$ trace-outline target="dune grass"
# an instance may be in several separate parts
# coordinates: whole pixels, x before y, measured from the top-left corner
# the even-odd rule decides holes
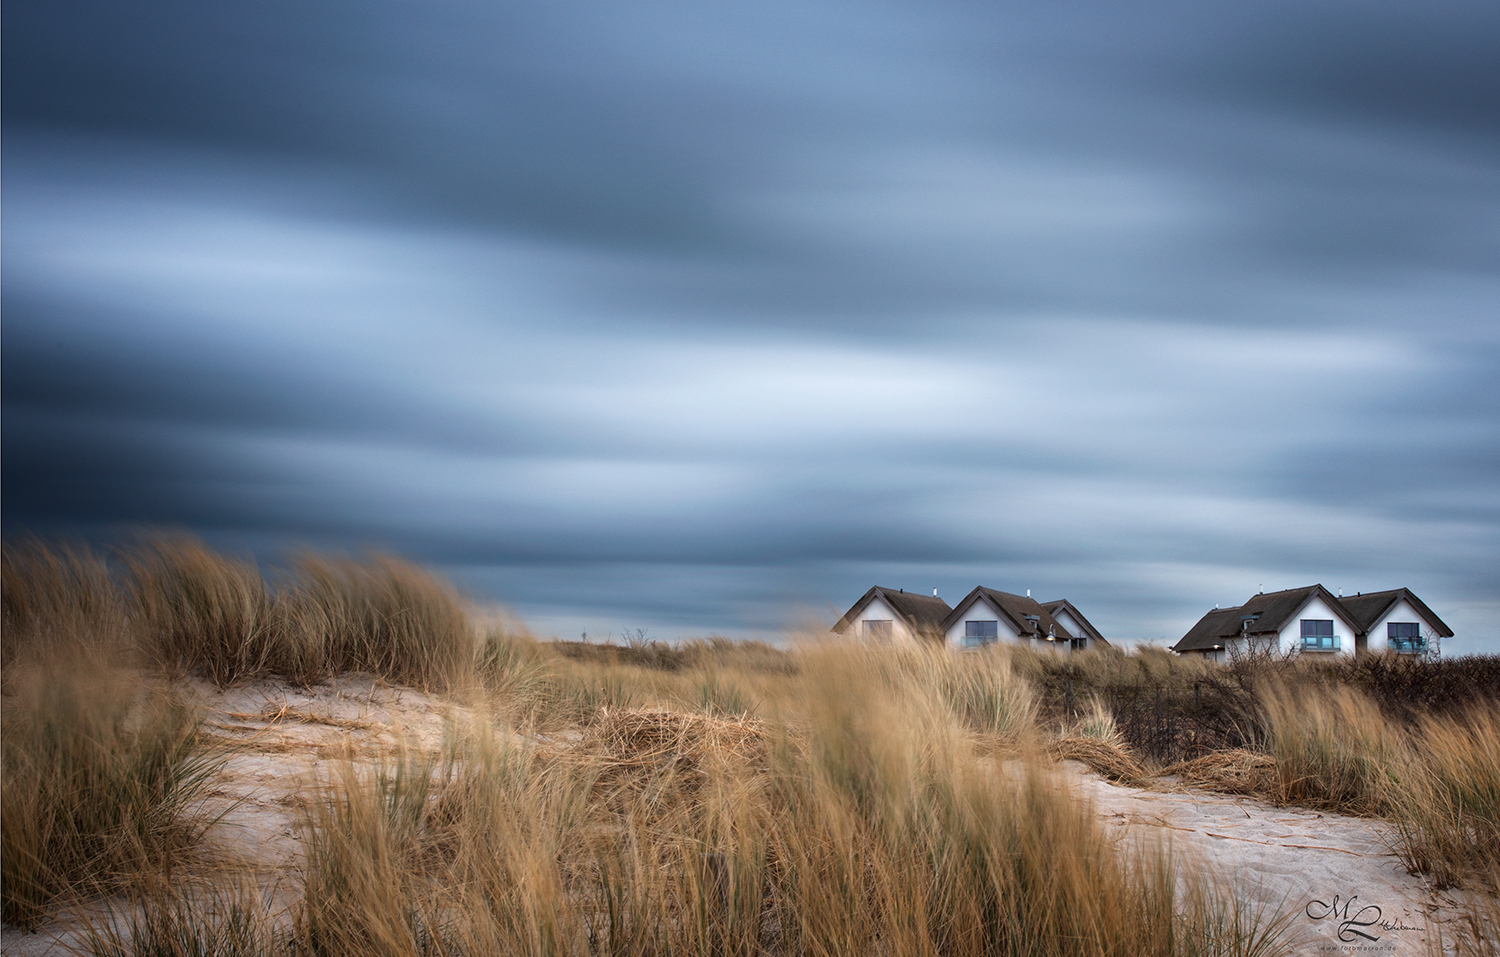
[[[199,675],[221,686],[273,674],[306,685],[349,671],[363,671],[422,689],[443,690],[473,680],[479,651],[476,629],[457,591],[421,567],[379,554],[362,560],[302,554],[278,571],[268,573],[252,561],[221,555],[192,538],[155,538],[105,557],[82,547],[56,546],[33,540],[4,548],[4,662],[35,648],[50,650],[60,637],[129,653],[144,665],[170,673]]]
[[[0,861],[0,909],[6,922],[31,927],[61,901],[108,891],[162,871],[191,846],[204,823],[194,808],[216,766],[214,757],[197,747],[198,715],[170,690],[142,681],[139,675],[71,655],[47,661],[14,665],[3,707],[3,780],[0,784],[0,833],[4,836]]]
[[[144,894],[128,923],[130,937],[92,938],[105,953],[189,953],[200,938],[252,952],[430,954],[1267,954],[1282,951],[1276,916],[1244,910],[1232,891],[1177,872],[1162,849],[1109,845],[1086,807],[1060,796],[1047,759],[1073,757],[1120,781],[1136,781],[1185,758],[1191,779],[1282,802],[1392,818],[1407,865],[1449,885],[1478,879],[1500,850],[1500,704],[1485,691],[1494,669],[1477,659],[1430,673],[1406,660],[1318,667],[1286,661],[1227,670],[1149,650],[1130,655],[1109,649],[1062,657],[1009,648],[962,656],[927,648],[869,648],[806,642],[792,651],[715,639],[678,645],[539,642],[512,628],[479,629],[453,588],[421,569],[385,556],[359,561],[303,555],[271,573],[188,540],[162,539],[111,556],[29,542],[3,550],[4,811],[3,902],[5,921],[33,925],[65,901],[131,886]],[[351,670],[454,696],[477,718],[455,726],[446,753],[335,762],[304,816],[303,896],[277,931],[225,887],[210,887],[204,908],[165,878],[203,825],[193,808],[213,763],[196,745],[196,718],[159,678],[194,673],[221,686],[273,674],[304,685]]]
[[[101,912],[86,919],[74,951],[87,957],[268,957],[285,949],[269,913],[253,885],[232,880],[200,886],[159,886],[108,904]]]
[[[1464,884],[1466,874],[1480,873],[1496,876],[1496,862],[1500,860],[1500,708],[1477,706],[1457,717],[1427,717],[1422,720],[1414,745],[1420,757],[1404,765],[1405,778],[1390,790],[1391,815],[1401,831],[1400,853],[1411,870],[1431,874],[1441,886]],[[1489,886],[1500,893],[1500,881]]]
[[[1002,767],[982,759],[963,717],[932,689],[949,664],[837,648],[802,655],[804,723],[796,728],[707,708],[695,714],[667,711],[601,712],[568,747],[542,748],[480,722],[454,738],[447,763],[406,758],[360,772],[351,763],[334,771],[331,800],[308,809],[307,891],[297,917],[298,938],[309,952],[339,953],[359,941],[365,953],[407,955],[436,953],[579,954],[982,954],[1083,955],[1270,954],[1286,952],[1274,920],[1247,913],[1231,896],[1182,878],[1160,848],[1118,848],[1105,839],[1087,806],[1060,797],[1044,765],[1021,758]]]

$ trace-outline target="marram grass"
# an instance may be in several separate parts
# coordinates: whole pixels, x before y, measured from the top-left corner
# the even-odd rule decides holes
[[[32,925],[76,898],[130,889],[134,916],[90,938],[95,953],[456,954],[1028,954],[1032,955],[1286,953],[1280,917],[1244,907],[1232,890],[1178,871],[1164,848],[1110,845],[1089,810],[1051,780],[1047,754],[1080,757],[1127,781],[1145,777],[1182,743],[1181,726],[1139,737],[1154,700],[1182,719],[1229,701],[1234,723],[1177,755],[1199,757],[1204,741],[1237,740],[1235,788],[1273,800],[1392,817],[1408,864],[1448,884],[1475,881],[1500,850],[1500,710],[1486,698],[1466,709],[1384,711],[1384,680],[1422,684],[1418,667],[1218,671],[1158,654],[1087,654],[1064,660],[1017,651],[960,656],[934,650],[808,644],[792,652],[720,641],[622,647],[543,643],[501,628],[482,636],[453,589],[425,571],[389,558],[355,561],[304,556],[273,574],[186,540],[163,540],[111,557],[31,543],[4,550],[4,917]],[[159,678],[193,672],[221,685],[275,674],[304,685],[353,669],[456,696],[476,718],[455,723],[445,752],[328,763],[322,790],[305,805],[302,893],[289,912],[269,916],[231,885],[172,882],[203,823],[194,806],[213,764],[197,745],[197,719]],[[1444,689],[1485,669],[1472,662],[1437,683]],[[1484,942],[1482,921],[1465,940]]]

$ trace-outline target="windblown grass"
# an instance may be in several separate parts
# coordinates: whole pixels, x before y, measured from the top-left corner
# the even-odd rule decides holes
[[[279,944],[273,921],[251,885],[226,882],[197,888],[157,887],[106,907],[102,914],[86,920],[76,951],[89,957],[266,957],[277,952]]]
[[[457,591],[422,568],[379,554],[364,561],[303,555],[270,579],[255,563],[218,554],[192,538],[158,539],[119,552],[114,564],[86,549],[29,542],[4,548],[4,659],[7,663],[31,648],[49,652],[59,639],[127,650],[146,664],[173,673],[197,673],[221,686],[274,673],[305,685],[350,671],[365,671],[418,688],[441,690],[468,682],[474,677],[479,649],[475,628]]]
[[[107,563],[98,555],[82,547],[50,546],[36,539],[6,545],[0,552],[0,669],[8,670],[12,664],[32,658],[72,654],[86,659],[116,655],[133,638],[133,627],[126,601]]]
[[[1390,804],[1402,837],[1400,852],[1411,869],[1432,874],[1440,886],[1463,883],[1468,873],[1495,873],[1495,863],[1500,860],[1500,708],[1478,706],[1459,717],[1423,717],[1417,736],[1419,760],[1407,762],[1404,780],[1391,790]],[[1490,888],[1500,894],[1500,882]]]
[[[1400,824],[1406,862],[1448,884],[1468,880],[1500,852],[1500,706],[1485,694],[1496,669],[1477,659],[1439,673],[1405,661],[1317,668],[1282,661],[1226,670],[1153,650],[1056,656],[1009,648],[964,656],[933,649],[807,645],[793,652],[714,639],[677,645],[544,643],[499,627],[482,636],[453,588],[418,568],[383,556],[361,561],[303,556],[272,574],[188,540],[158,540],[107,560],[86,550],[26,544],[4,549],[4,915],[32,925],[63,899],[133,885],[178,861],[194,833],[193,801],[209,764],[194,748],[195,717],[141,675],[195,673],[221,685],[272,674],[306,685],[351,670],[457,696],[484,717],[456,728],[447,754],[330,764],[326,798],[307,806],[305,890],[283,939],[243,931],[252,911],[230,900],[196,910],[176,891],[143,904],[130,926],[163,946],[97,937],[109,952],[191,952],[196,939],[285,953],[750,954],[1272,954],[1280,948],[1276,915],[1245,911],[1230,893],[1179,874],[1161,851],[1109,845],[1087,808],[1059,792],[1044,759],[1076,758],[1118,781],[1138,781],[1167,764],[1184,779],[1331,810],[1389,815]],[[1430,690],[1433,707],[1410,695],[1397,708],[1399,688]],[[1452,697],[1475,688],[1479,703],[1459,712]]]
[[[255,564],[214,553],[193,539],[160,540],[123,554],[126,572],[121,577],[121,588],[130,608],[142,652],[156,665],[178,672],[198,672],[221,687],[267,672],[274,662],[282,664],[292,639],[282,608]]]
[[[3,781],[0,785],[0,830],[3,834],[3,853],[0,857],[0,907],[6,922],[32,927],[59,901],[112,889],[168,868],[191,845],[203,823],[193,810],[215,765],[211,757],[196,749],[197,715],[171,692],[141,682],[139,676],[71,656],[22,666],[4,700]]]
[[[1358,690],[1331,682],[1297,686],[1273,685],[1265,689],[1262,699],[1268,714],[1270,754],[1275,758],[1274,796],[1278,801],[1367,815],[1389,811],[1394,787],[1400,787],[1403,770],[1412,763],[1409,741],[1399,726],[1385,720],[1373,702]]]
[[[357,940],[367,953],[648,954],[1036,954],[1269,954],[1283,952],[1273,921],[1180,878],[1157,850],[1116,848],[1101,834],[1087,806],[1060,797],[1044,766],[1022,760],[999,767],[974,751],[975,736],[947,699],[931,692],[944,673],[936,664],[827,648],[803,656],[805,722],[797,728],[719,712],[607,711],[596,715],[572,745],[537,747],[480,722],[453,741],[448,763],[396,763],[362,774],[349,765],[336,773],[330,800],[309,810],[308,892],[297,920],[297,943],[309,952],[338,953]]]

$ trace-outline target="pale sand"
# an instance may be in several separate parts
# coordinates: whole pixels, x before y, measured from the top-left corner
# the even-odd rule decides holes
[[[1434,892],[1425,879],[1408,874],[1388,845],[1390,826],[1378,821],[1269,805],[1253,799],[1198,792],[1130,788],[1113,785],[1075,763],[1066,761],[1059,783],[1092,803],[1107,829],[1124,842],[1166,840],[1185,869],[1195,867],[1238,890],[1243,899],[1272,913],[1293,913],[1298,954],[1429,954],[1430,940],[1463,897],[1457,892]],[[220,693],[202,684],[193,686],[209,708],[204,731],[238,746],[215,780],[209,810],[224,815],[206,837],[205,855],[241,860],[258,878],[274,910],[295,898],[300,847],[295,830],[296,810],[318,778],[319,762],[353,751],[358,754],[389,753],[406,741],[423,750],[440,746],[446,719],[462,717],[454,704],[370,677],[351,674],[304,691],[276,681],[259,681]],[[0,937],[0,953],[25,956],[68,953],[61,944],[74,937],[64,919],[33,935],[8,926]],[[1340,927],[1349,917],[1362,923]]]
[[[1166,839],[1184,867],[1198,866],[1214,878],[1234,885],[1245,900],[1277,914],[1292,913],[1299,954],[1428,954],[1435,931],[1465,895],[1455,892],[1435,892],[1426,878],[1410,875],[1390,846],[1393,828],[1387,822],[1290,807],[1276,807],[1254,799],[1195,791],[1149,790],[1116,786],[1067,761],[1069,775],[1079,794],[1091,801],[1108,828],[1125,838]],[[1442,935],[1450,940],[1454,931],[1448,927]],[[1328,913],[1336,906],[1340,917]],[[1346,918],[1360,923],[1344,925]]]

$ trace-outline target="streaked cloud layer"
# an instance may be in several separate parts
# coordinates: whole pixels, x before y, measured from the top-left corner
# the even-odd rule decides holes
[[[1454,650],[1500,649],[1500,7],[1477,3],[1022,6],[827,2],[718,9],[691,4],[116,4],[66,0],[8,6],[5,42],[4,437],[5,527],[110,538],[140,524],[190,527],[231,548],[386,546],[445,567],[476,593],[509,602],[545,631],[764,634],[847,603],[874,582],[960,594],[977,583],[1074,600],[1112,637],[1174,640],[1211,604],[1315,580],[1352,591],[1410,585],[1460,633]]]

